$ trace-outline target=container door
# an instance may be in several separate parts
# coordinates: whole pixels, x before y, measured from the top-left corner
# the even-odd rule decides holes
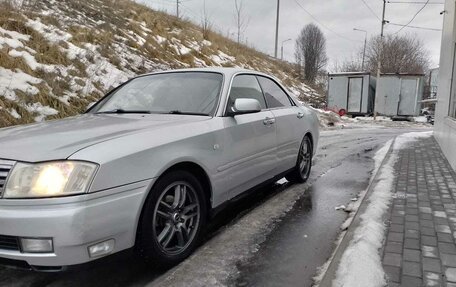
[[[362,100],[363,78],[361,77],[358,77],[354,78],[349,78],[348,92],[347,111],[349,113],[360,113],[361,111]]]
[[[399,97],[398,115],[404,116],[408,116],[415,115],[416,104],[417,100],[417,87],[418,79],[409,79],[403,78],[401,81],[401,89]]]

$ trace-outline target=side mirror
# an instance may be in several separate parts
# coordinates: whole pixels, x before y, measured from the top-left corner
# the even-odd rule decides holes
[[[259,101],[255,99],[247,98],[239,98],[235,100],[234,107],[234,111],[230,111],[230,116],[240,115],[243,114],[256,113],[261,111],[261,106]]]

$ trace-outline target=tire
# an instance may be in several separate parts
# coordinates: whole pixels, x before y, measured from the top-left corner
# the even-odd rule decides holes
[[[167,268],[175,265],[189,256],[197,247],[206,224],[207,213],[206,202],[202,186],[194,175],[186,171],[171,171],[160,178],[154,186],[145,202],[140,223],[137,243],[140,254],[147,262],[156,263],[158,268]]]
[[[312,141],[309,136],[306,135],[303,140],[300,147],[299,151],[296,165],[294,169],[288,174],[284,177],[291,182],[301,183],[305,183],[309,178],[312,166],[312,162],[313,150]]]

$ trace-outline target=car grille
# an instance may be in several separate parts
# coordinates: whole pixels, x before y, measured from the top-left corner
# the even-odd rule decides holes
[[[6,185],[6,180],[10,171],[12,168],[14,164],[14,162],[13,161],[3,160],[0,159],[0,199]]]
[[[18,238],[13,236],[0,235],[0,251],[1,249],[6,250],[13,250],[18,251],[20,250],[18,240]]]

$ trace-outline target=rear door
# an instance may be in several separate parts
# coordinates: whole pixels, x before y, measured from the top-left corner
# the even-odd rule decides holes
[[[361,112],[362,98],[363,81],[363,77],[351,77],[353,78],[349,78],[348,89],[347,110],[348,113],[357,113]]]
[[[304,120],[304,115],[301,109],[295,105],[284,90],[273,80],[269,78],[261,76],[257,76],[264,93],[268,107],[274,115],[276,120],[277,146],[277,152],[278,162],[276,172],[278,174],[290,169],[296,165],[297,156],[304,132],[305,127]]]
[[[417,79],[413,79],[401,78],[401,88],[399,98],[398,115],[407,116],[414,115],[415,113],[417,97]]]
[[[218,167],[218,171],[225,185],[226,194],[224,194],[227,200],[248,189],[265,181],[273,176],[277,162],[276,151],[276,129],[274,115],[271,111],[267,110],[266,103],[258,81],[254,75],[237,75],[233,80],[227,104],[227,111],[234,108],[234,103],[237,98],[252,98],[258,100],[262,108],[262,112],[241,115],[237,115],[233,117],[227,116],[224,117],[224,139],[223,150],[224,157],[222,166]]]

